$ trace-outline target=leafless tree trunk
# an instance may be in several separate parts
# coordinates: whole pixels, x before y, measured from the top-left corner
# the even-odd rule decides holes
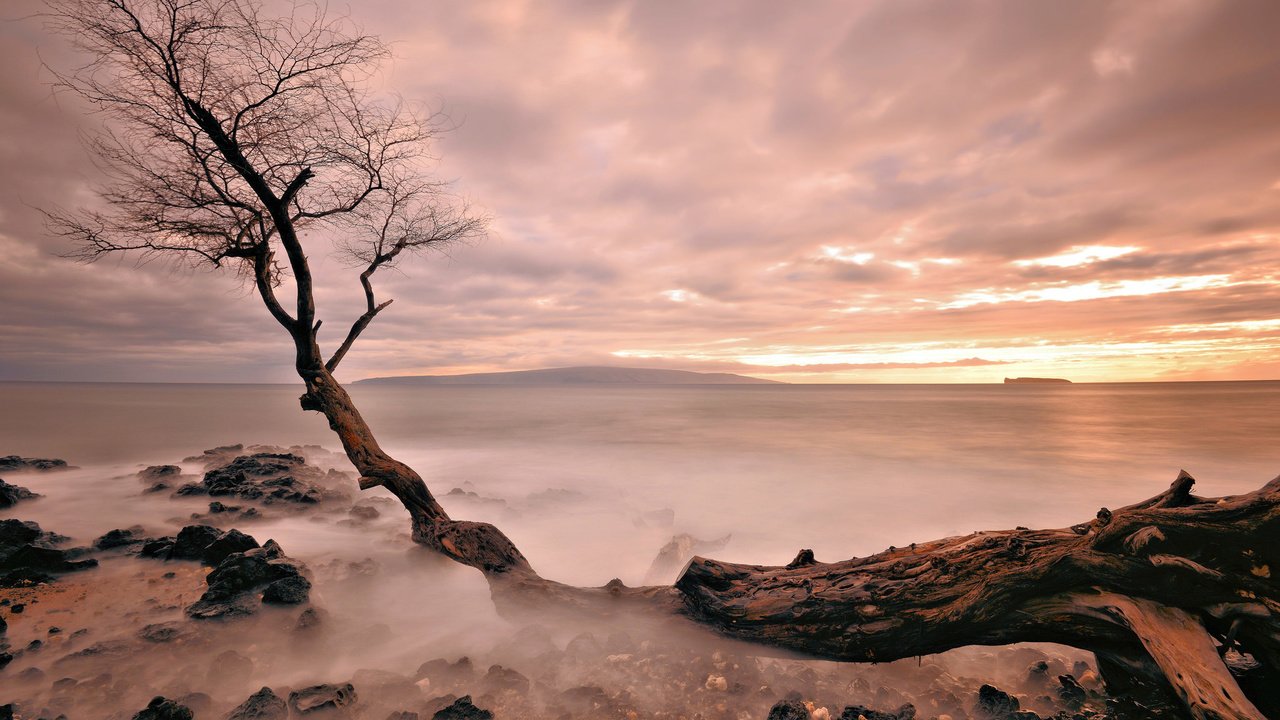
[[[371,96],[360,82],[387,53],[378,40],[352,32],[348,23],[302,3],[285,17],[266,16],[256,0],[52,0],[49,20],[95,59],[91,64],[58,80],[105,114],[111,128],[91,145],[112,177],[101,191],[102,211],[48,211],[53,229],[75,241],[85,260],[123,251],[236,269],[251,280],[269,312],[293,339],[303,409],[323,412],[360,476],[360,488],[385,487],[410,511],[415,540],[486,574],[500,609],[513,613],[532,608],[597,615],[638,612],[697,622],[742,639],[840,661],[884,661],[972,645],[1050,640],[1095,651],[1109,686],[1157,702],[1178,702],[1198,718],[1262,719],[1218,656],[1222,649],[1244,650],[1275,673],[1280,670],[1280,592],[1272,573],[1280,568],[1280,480],[1248,495],[1206,501],[1190,495],[1191,477],[1182,475],[1167,493],[1068,530],[1008,530],[940,540],[837,563],[818,563],[806,550],[785,568],[737,565],[696,558],[674,587],[626,588],[617,580],[601,588],[575,588],[541,578],[505,534],[490,524],[451,520],[417,473],[385,452],[333,373],[361,334],[391,301],[378,302],[371,279],[378,270],[425,249],[475,236],[484,226],[417,169],[435,127],[399,104]],[[311,269],[299,232],[306,227],[328,234],[360,271],[367,306],[328,359],[320,348]],[[276,296],[288,276],[296,287],[291,309]]]

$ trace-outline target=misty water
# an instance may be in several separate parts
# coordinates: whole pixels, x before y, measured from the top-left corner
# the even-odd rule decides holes
[[[1101,506],[1117,507],[1155,495],[1184,468],[1198,478],[1197,493],[1220,496],[1253,490],[1280,472],[1280,382],[1076,385],[548,387],[436,386],[419,388],[355,385],[350,390],[385,449],[417,469],[453,517],[494,522],[510,536],[543,576],[573,584],[672,582],[676,571],[650,572],[657,551],[677,533],[728,541],[708,555],[731,561],[784,565],[801,548],[812,548],[819,560],[835,560],[938,537],[1016,526],[1059,527],[1090,519]],[[0,454],[62,458],[78,468],[64,472],[5,476],[45,496],[1,512],[0,516],[33,520],[84,545],[108,530],[140,524],[155,533],[173,533],[210,500],[144,493],[135,472],[230,443],[339,447],[321,416],[299,410],[295,386],[0,383]],[[238,527],[261,541],[274,537],[288,554],[318,569],[314,599],[329,613],[342,650],[286,655],[264,638],[256,645],[228,638],[200,653],[235,648],[257,662],[253,676],[227,686],[229,694],[276,683],[296,684],[344,680],[360,669],[411,674],[425,659],[478,655],[509,642],[513,629],[496,614],[479,573],[441,561],[411,543],[406,514],[391,501],[375,503],[381,515],[370,523],[348,523],[326,515],[275,515]],[[121,556],[83,574],[126,607],[130,581],[154,575],[156,563]],[[342,568],[368,557],[379,569],[370,578]],[[157,693],[172,677],[152,667]],[[165,607],[155,617],[181,618],[180,608]],[[203,570],[186,572],[197,595]],[[200,467],[186,462],[183,469],[198,480]],[[378,488],[359,498],[391,496]],[[332,466],[350,471],[341,457]]]

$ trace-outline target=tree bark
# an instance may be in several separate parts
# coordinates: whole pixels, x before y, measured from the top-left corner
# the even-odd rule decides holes
[[[346,391],[319,361],[318,352],[315,361],[302,375],[308,389],[300,400],[303,408],[323,413],[340,440],[347,456],[360,474],[359,485],[362,490],[382,485],[395,496],[410,513],[413,539],[460,563],[474,567],[488,575],[512,573],[534,575],[529,563],[510,540],[492,524],[452,520],[433,496],[422,479],[414,470],[382,450],[372,432]]]

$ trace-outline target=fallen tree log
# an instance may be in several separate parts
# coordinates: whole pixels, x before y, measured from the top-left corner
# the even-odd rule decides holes
[[[830,563],[816,562],[807,550],[785,567],[753,566],[695,558],[676,584],[689,616],[730,636],[833,660],[875,662],[934,653],[966,645],[995,645],[1029,641],[1061,643],[1095,652],[1108,688],[1150,705],[1182,705],[1194,718],[1265,718],[1228,671],[1220,655],[1227,651],[1246,652],[1274,676],[1280,667],[1280,590],[1273,572],[1280,568],[1280,477],[1251,494],[1213,499],[1196,498],[1190,492],[1194,480],[1183,471],[1165,494],[1113,512],[1103,508],[1094,521],[1066,529],[983,532],[888,550],[872,556]],[[1256,703],[1275,708],[1276,697],[1258,697]]]

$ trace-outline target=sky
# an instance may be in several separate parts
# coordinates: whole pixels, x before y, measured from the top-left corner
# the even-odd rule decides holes
[[[438,140],[431,172],[493,219],[487,238],[414,261],[377,280],[380,295],[396,302],[372,324],[338,372],[340,379],[601,364],[734,372],[792,382],[999,382],[1004,376],[1051,376],[1085,382],[1280,379],[1280,4],[1264,0],[1131,2],[762,2],[559,1],[411,2],[363,0],[349,10],[364,29],[392,44],[395,56],[380,81],[403,96],[444,111],[453,128]],[[91,124],[74,100],[51,95],[47,69],[75,62],[65,42],[25,15],[40,8],[37,0],[7,0],[0,12],[0,380],[283,382],[293,380],[291,344],[257,299],[233,277],[119,257],[85,266],[63,256],[70,248],[46,231],[39,209],[90,202],[95,168],[79,137]],[[322,344],[334,345],[364,304],[355,272],[328,255],[326,238],[307,238],[318,273]]]

